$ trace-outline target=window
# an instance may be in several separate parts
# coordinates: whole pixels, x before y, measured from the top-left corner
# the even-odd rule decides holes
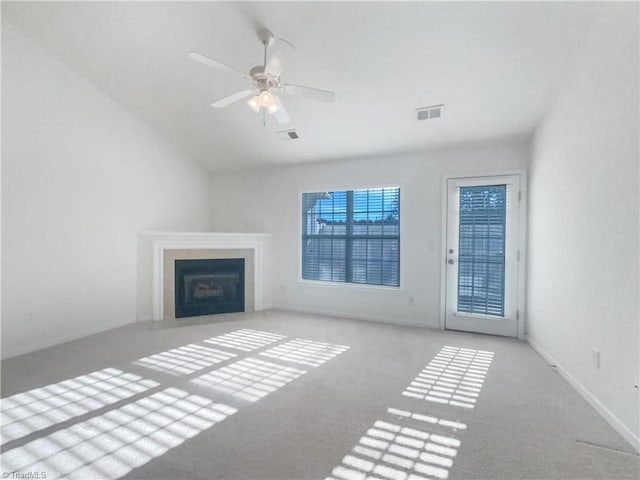
[[[302,278],[308,280],[326,281],[389,286],[399,286],[400,224],[400,188],[394,187],[326,192],[302,193]]]

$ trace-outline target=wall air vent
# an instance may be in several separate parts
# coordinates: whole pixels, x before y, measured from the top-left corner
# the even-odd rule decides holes
[[[280,131],[276,132],[277,135],[281,140],[286,141],[294,140],[299,138],[299,137],[298,133],[294,130],[282,130],[284,131]]]
[[[424,120],[438,118],[442,117],[442,110],[445,104],[438,104],[440,105],[435,105],[424,107],[418,108],[416,109],[417,113],[417,120]]]

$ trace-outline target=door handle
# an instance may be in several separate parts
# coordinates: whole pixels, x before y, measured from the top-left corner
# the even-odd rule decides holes
[[[447,263],[450,265],[454,264],[454,260],[452,259],[448,259]]]

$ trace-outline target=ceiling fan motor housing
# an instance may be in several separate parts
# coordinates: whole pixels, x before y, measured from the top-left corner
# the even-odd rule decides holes
[[[264,66],[260,65],[252,68],[249,73],[253,84],[257,89],[262,90],[270,90],[274,88],[280,88],[280,83],[279,78],[267,72]]]

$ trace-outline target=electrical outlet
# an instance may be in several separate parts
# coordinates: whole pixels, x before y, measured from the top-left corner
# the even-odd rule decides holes
[[[600,352],[598,349],[594,348],[592,350],[592,357],[593,363],[595,368],[598,369],[600,368]]]

